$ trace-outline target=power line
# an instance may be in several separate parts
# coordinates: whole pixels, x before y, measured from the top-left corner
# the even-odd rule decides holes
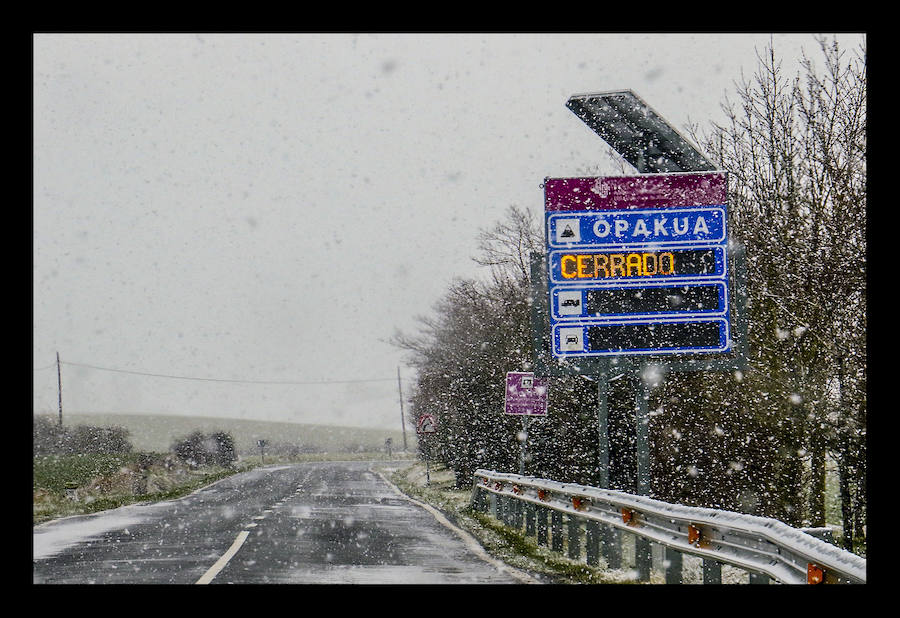
[[[199,381],[230,383],[293,385],[340,384],[394,381],[395,378],[358,379],[344,380],[300,381],[274,380],[251,380],[214,378],[178,375],[133,371],[99,366],[90,364],[61,361],[60,364],[89,368],[97,370],[153,377]]]

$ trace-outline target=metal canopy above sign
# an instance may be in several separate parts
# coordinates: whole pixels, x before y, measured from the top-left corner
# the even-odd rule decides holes
[[[632,91],[625,90],[600,93],[572,95],[565,105],[641,173],[660,173],[686,171],[709,171],[717,169],[713,164]]]

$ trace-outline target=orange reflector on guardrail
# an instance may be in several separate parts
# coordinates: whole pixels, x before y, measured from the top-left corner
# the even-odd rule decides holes
[[[538,496],[539,500],[544,501],[548,500],[547,499],[547,491],[543,489],[539,489],[538,492]]]
[[[623,522],[630,525],[634,519],[634,512],[631,510],[626,508],[622,508],[621,511]]]
[[[813,563],[808,563],[807,578],[808,584],[821,584],[824,580],[824,569],[821,567]]]
[[[707,549],[710,548],[711,544],[712,533],[707,527],[696,524],[689,524],[688,529],[688,540],[690,545],[695,547]]]

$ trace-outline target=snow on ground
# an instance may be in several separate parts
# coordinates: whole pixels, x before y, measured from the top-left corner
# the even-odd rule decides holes
[[[47,558],[77,544],[92,538],[97,537],[110,530],[118,529],[143,522],[147,519],[134,513],[127,513],[128,506],[88,516],[73,516],[49,522],[33,527],[33,560]]]

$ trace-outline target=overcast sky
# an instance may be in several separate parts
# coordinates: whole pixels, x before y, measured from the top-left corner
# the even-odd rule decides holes
[[[770,34],[35,34],[33,40],[33,411],[57,413],[56,352],[61,357],[64,412],[157,413],[400,428],[397,368],[408,393],[415,375],[388,340],[396,329],[415,333],[417,316],[428,315],[453,278],[480,275],[472,259],[479,229],[492,226],[512,203],[542,216],[543,178],[619,174],[620,166],[601,139],[564,106],[571,94],[632,89],[677,129],[722,119],[720,105],[739,79],[753,74]],[[785,69],[796,73],[801,47],[822,67],[814,34],[772,35]],[[858,47],[864,36],[846,33],[837,37],[848,49]]]

